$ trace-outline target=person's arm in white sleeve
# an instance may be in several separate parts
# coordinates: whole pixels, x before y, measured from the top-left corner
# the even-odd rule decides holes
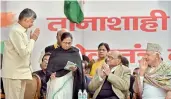
[[[31,54],[34,47],[35,40],[31,39],[30,40],[27,44],[23,41],[24,37],[23,34],[17,31],[13,31],[15,32],[11,32],[9,36],[9,37],[11,41],[14,46],[15,49],[19,55],[19,56],[24,57]]]
[[[144,76],[140,76],[140,83],[142,88],[143,88],[143,84]]]

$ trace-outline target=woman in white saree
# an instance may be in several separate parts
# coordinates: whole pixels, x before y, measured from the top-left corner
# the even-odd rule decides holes
[[[76,99],[78,98],[77,95],[79,89],[82,89],[82,91],[85,87],[84,82],[84,78],[82,65],[81,60],[78,49],[72,46],[72,39],[73,39],[71,34],[67,32],[66,32],[62,34],[61,39],[61,47],[58,48],[53,51],[50,57],[49,62],[47,68],[47,78],[49,79],[47,85],[47,94],[46,99]],[[70,67],[69,68],[65,68],[66,65]],[[68,64],[69,62],[69,66]]]

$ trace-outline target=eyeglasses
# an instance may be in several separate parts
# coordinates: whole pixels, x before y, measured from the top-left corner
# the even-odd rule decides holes
[[[61,42],[66,45],[68,45],[66,44],[70,45],[73,43],[71,42]]]
[[[48,64],[48,60],[46,59],[45,59],[41,62],[47,64]]]
[[[108,56],[109,61],[110,60],[117,59],[119,59],[115,57],[115,58],[111,56]]]

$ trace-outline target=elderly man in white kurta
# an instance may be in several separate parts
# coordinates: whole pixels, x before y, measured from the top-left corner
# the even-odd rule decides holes
[[[30,61],[31,54],[34,47],[34,44],[38,37],[40,32],[38,28],[32,33],[30,35],[30,39],[28,39],[28,37],[26,33],[28,28],[32,27],[33,25],[33,23],[36,18],[36,14],[33,10],[26,8],[20,14],[18,19],[20,20],[12,27],[10,31],[8,40],[5,43],[4,53],[3,57],[2,74],[4,88],[5,94],[5,99],[24,99],[24,95],[26,83],[26,79],[32,79],[32,69]]]
[[[136,93],[137,93],[140,99],[171,99],[171,65],[166,63],[161,60],[161,53],[162,49],[159,44],[152,43],[148,43],[147,45],[147,49],[146,54],[140,62],[140,68],[139,75],[136,80],[134,88]]]

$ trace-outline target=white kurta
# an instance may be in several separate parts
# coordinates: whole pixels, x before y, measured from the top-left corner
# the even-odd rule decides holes
[[[64,76],[53,79],[48,81],[47,86],[47,94],[46,99],[72,99],[73,89],[73,77],[72,72],[70,72]]]
[[[155,87],[149,84],[145,83],[144,84],[143,93],[142,98],[145,99],[165,99],[166,95],[166,91],[163,90],[163,89]]]
[[[143,90],[142,99],[165,99],[166,95],[166,91],[164,89],[158,88],[149,84],[145,83],[143,83],[143,81],[144,77],[140,77],[141,82],[141,86],[143,86]]]

